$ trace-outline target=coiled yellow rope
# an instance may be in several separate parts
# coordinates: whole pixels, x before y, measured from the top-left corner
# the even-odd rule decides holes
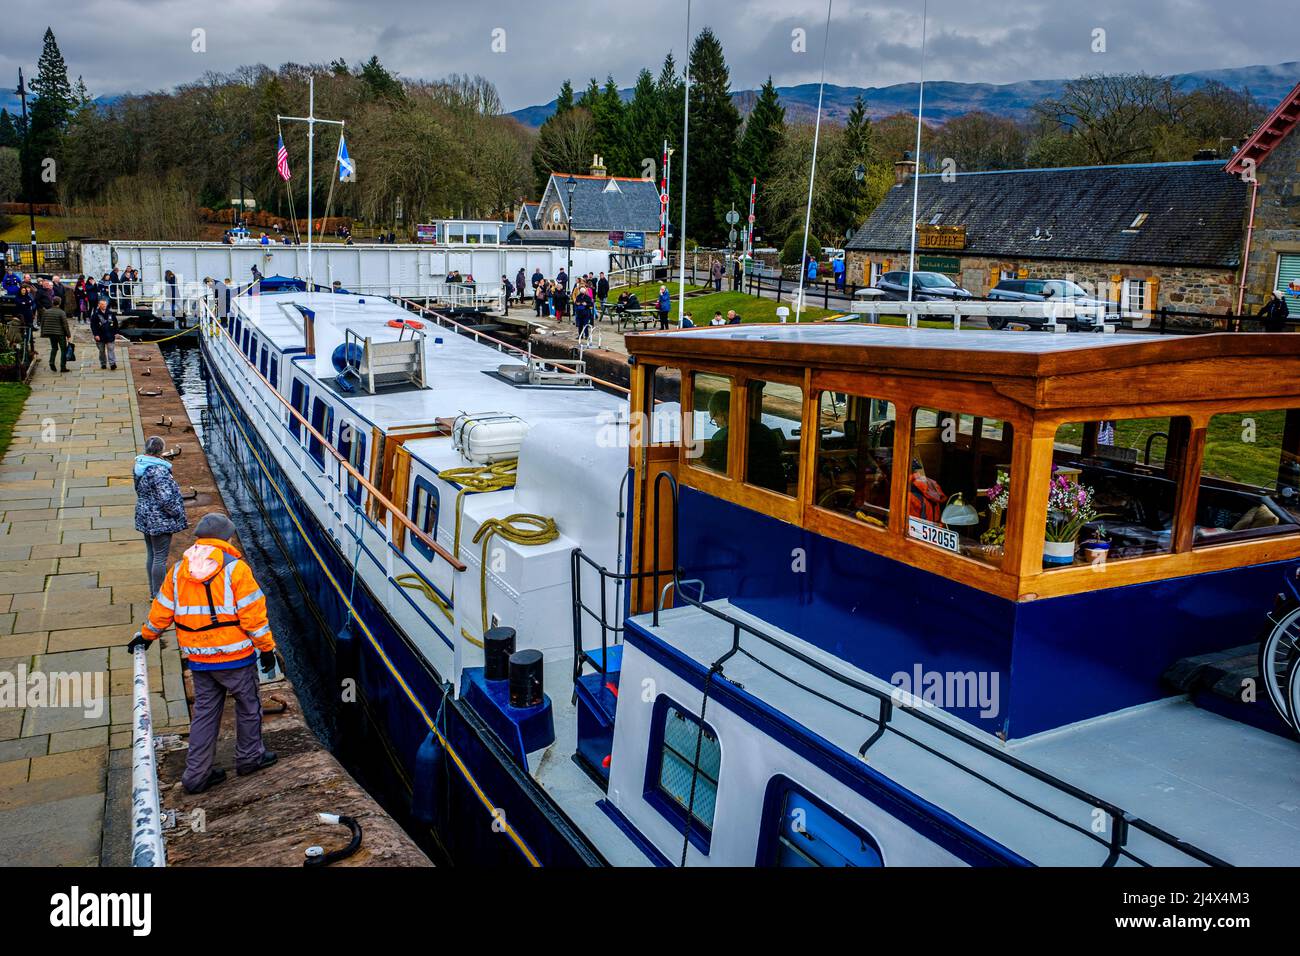
[[[513,543],[528,546],[543,545],[559,538],[559,530],[554,518],[528,513],[516,513],[503,518],[492,518],[482,524],[471,542],[481,546],[480,586],[482,632],[488,631],[486,587],[489,542],[495,534]],[[516,486],[518,459],[509,459],[484,466],[470,466],[439,471],[440,478],[460,486],[456,497],[453,553],[459,561],[464,501],[466,494],[505,490]],[[414,574],[403,574],[394,579],[399,585],[418,590],[439,607],[448,620],[453,620],[452,609],[455,603],[454,580],[450,604],[442,600],[432,588]],[[461,635],[473,645],[483,648],[483,641],[462,628]]]

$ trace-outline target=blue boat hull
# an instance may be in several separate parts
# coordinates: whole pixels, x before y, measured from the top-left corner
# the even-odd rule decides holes
[[[205,351],[204,360],[208,404],[207,451],[233,465],[250,491],[321,626],[319,633],[296,635],[297,640],[319,642],[318,657],[334,668],[335,687],[355,687],[354,701],[340,704],[340,751],[364,756],[378,779],[366,781],[387,806],[434,855],[458,864],[571,866],[604,864],[600,855],[518,764],[472,709],[449,694],[447,681],[423,658],[359,579],[353,590],[351,565],[296,492]],[[336,582],[344,582],[368,636],[356,623]],[[438,733],[431,732],[426,715],[435,723]]]

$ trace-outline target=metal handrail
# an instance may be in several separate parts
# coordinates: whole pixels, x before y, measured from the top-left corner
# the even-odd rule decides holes
[[[372,498],[424,545],[432,550],[456,571],[465,571],[467,566],[426,533],[392,502],[357,469],[347,459],[328,439],[312,426],[309,420],[303,415],[279,392],[238,347],[228,330],[216,317],[211,305],[204,299],[205,318],[209,327],[228,340],[235,353],[265,386],[268,393],[283,405],[304,430],[344,468]]]
[[[679,586],[684,583],[678,559],[678,488],[675,476],[665,471],[656,475],[654,483],[654,534],[652,548],[654,567],[648,571],[615,574],[598,567],[603,595],[605,578],[624,580],[654,578],[656,590],[659,576],[670,575],[675,594],[682,602],[726,623],[732,631],[731,645],[718,663],[742,653],[793,683],[839,707],[868,720],[874,719],[843,702],[806,687],[785,673],[771,667],[741,647],[742,634],[748,634],[843,685],[875,699],[880,706],[874,731],[858,751],[861,757],[888,731],[982,780],[1025,805],[1107,847],[1109,853],[1102,866],[1114,866],[1121,856],[1145,866],[1146,862],[1126,848],[1130,830],[1137,830],[1208,866],[1230,866],[1225,861],[1132,814],[1122,808],[1026,762],[959,727],[917,708],[907,708],[908,715],[935,730],[1106,814],[1110,821],[1110,839],[1058,817],[1050,810],[1008,790],[950,756],[937,751],[893,724],[894,702],[892,695],[859,681],[807,655],[775,637],[691,596]],[[659,489],[661,480],[667,480],[672,492],[672,570],[659,570]],[[579,644],[575,660],[575,684],[586,654],[581,651],[580,610],[575,606],[575,640]],[[578,557],[595,564],[575,549],[575,594],[579,593],[577,582]],[[659,625],[660,609],[656,602],[652,614],[653,625]]]
[[[162,821],[154,744],[146,653],[147,647],[137,647],[133,654],[134,675],[132,775],[131,804],[132,828],[132,865],[136,867],[162,867],[166,865],[164,841],[162,835]]]

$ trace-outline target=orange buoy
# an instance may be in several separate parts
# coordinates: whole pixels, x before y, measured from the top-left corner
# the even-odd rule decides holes
[[[423,329],[424,325],[422,322],[413,319],[401,320],[394,319],[386,323],[390,327],[400,329],[404,328],[415,329]]]

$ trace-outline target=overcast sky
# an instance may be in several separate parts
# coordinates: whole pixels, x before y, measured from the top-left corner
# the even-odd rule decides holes
[[[656,73],[667,50],[680,55],[685,45],[686,0],[456,0],[385,0],[363,3],[352,0],[97,0],[75,4],[59,0],[7,0],[0,35],[0,80],[11,91],[19,65],[29,74],[39,54],[44,27],[53,25],[72,77],[82,75],[93,96],[166,89],[210,71],[226,71],[247,63],[326,62],[341,55],[353,64],[373,54],[406,78],[436,78],[452,72],[480,73],[495,83],[508,110],[549,101],[567,76],[578,86],[612,72],[619,86],[629,87],[643,64]],[[929,0],[927,78],[999,83],[1064,77],[1099,71],[1179,72],[1296,60],[1296,0],[1086,0]],[[826,11],[825,0],[693,0],[692,31],[710,25],[721,38],[736,89],[758,86],[770,72],[779,86],[819,80]],[[883,86],[917,79],[922,0],[835,0],[826,79],[845,86]],[[792,52],[792,30],[807,32],[807,53]],[[194,29],[206,31],[206,52],[192,52]],[[1105,30],[1105,53],[1092,51],[1096,29]],[[504,51],[492,52],[496,29],[504,31]]]

